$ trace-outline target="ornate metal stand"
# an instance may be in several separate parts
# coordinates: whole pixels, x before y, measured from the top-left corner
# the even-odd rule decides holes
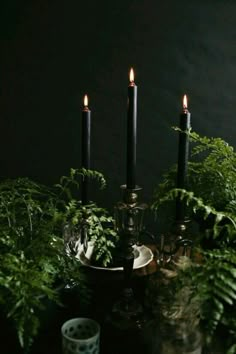
[[[186,238],[187,225],[190,223],[190,220],[185,218],[183,221],[180,221],[176,220],[172,228],[172,232],[176,237],[174,253],[177,253],[182,246],[183,249],[183,255],[187,255],[188,249],[192,246],[192,242],[190,239]]]
[[[132,326],[140,327],[142,323],[142,306],[135,299],[131,283],[134,261],[134,257],[133,246],[139,242],[139,236],[143,226],[144,211],[147,209],[147,205],[142,203],[138,203],[138,196],[137,192],[142,189],[138,187],[134,189],[127,189],[126,186],[121,186],[123,193],[123,201],[117,203],[115,207],[115,212],[116,228],[120,238],[119,256],[122,260],[124,276],[124,285],[120,300],[113,306],[112,315],[112,321],[118,326],[125,328]]]
[[[188,239],[185,234],[186,234],[187,226],[189,224],[190,220],[189,219],[185,219],[180,221],[176,220],[174,224],[172,226],[171,233],[169,237],[170,239],[166,246],[164,235],[161,236],[161,239],[159,253],[160,251],[159,263],[163,263],[165,259],[169,257],[169,260],[181,251],[181,255],[186,255],[190,256],[191,254],[192,240]]]

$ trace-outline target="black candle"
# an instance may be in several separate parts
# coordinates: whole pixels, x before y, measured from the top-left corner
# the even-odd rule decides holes
[[[128,87],[128,99],[127,122],[127,177],[127,189],[134,189],[136,186],[136,155],[137,133],[137,87],[134,81],[134,73],[131,67],[130,74],[130,83]]]
[[[180,115],[180,120],[179,127],[181,131],[179,133],[179,140],[178,155],[177,178],[177,188],[182,188],[182,189],[186,188],[187,178],[187,172],[189,152],[189,138],[186,133],[190,128],[190,119],[191,115],[188,110],[187,103],[187,97],[188,96],[184,95],[183,102],[183,109]],[[179,221],[183,221],[185,217],[185,202],[179,198],[177,198],[176,205],[176,219]]]
[[[90,148],[91,126],[91,112],[88,107],[88,97],[86,94],[84,97],[84,104],[82,112],[82,126],[81,143],[82,165],[82,167],[86,169],[90,169]],[[81,196],[82,204],[88,204],[89,200],[88,195],[88,180],[87,176],[82,178],[82,182],[81,191],[82,191]]]

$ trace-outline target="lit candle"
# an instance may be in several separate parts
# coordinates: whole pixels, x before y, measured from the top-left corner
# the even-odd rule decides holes
[[[91,126],[91,112],[88,107],[88,96],[86,95],[85,94],[84,99],[82,113],[82,125],[81,144],[82,166],[82,167],[86,169],[90,169],[90,148]],[[89,178],[85,177],[82,179],[81,192],[81,196],[82,204],[88,204],[89,201],[88,196],[88,179]]]
[[[184,95],[183,100],[183,109],[180,115],[180,120],[179,127],[181,131],[179,134],[178,160],[177,173],[177,188],[182,188],[182,189],[186,188],[187,176],[187,169],[189,153],[189,138],[186,133],[190,128],[190,119],[191,115],[188,109],[187,97],[188,96]],[[177,198],[176,207],[176,219],[179,221],[183,221],[185,217],[185,202]]]
[[[134,81],[134,72],[132,68],[131,68],[129,77],[130,81],[128,88],[128,100],[127,123],[127,171],[126,169],[127,175],[127,189],[134,189],[136,186],[136,155],[137,133],[137,87]]]

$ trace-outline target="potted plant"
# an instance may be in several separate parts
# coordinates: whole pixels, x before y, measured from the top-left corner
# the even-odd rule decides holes
[[[73,252],[68,253],[66,250],[63,235],[65,225],[71,223],[79,229],[86,213],[88,238],[99,244],[99,251],[95,256],[105,264],[111,259],[111,249],[114,245],[116,235],[112,227],[113,220],[105,209],[97,207],[95,203],[83,207],[74,195],[79,186],[78,178],[85,175],[89,177],[98,179],[102,188],[106,184],[103,175],[95,171],[71,169],[70,175],[62,177],[59,184],[50,188],[35,182],[27,178],[19,178],[12,180],[5,180],[0,183],[0,246],[1,250],[0,259],[0,305],[1,311],[13,324],[17,332],[20,343],[26,353],[38,332],[40,323],[39,315],[43,307],[45,297],[60,304],[60,288],[66,286],[77,286],[81,295],[81,300],[87,297],[86,281],[81,267],[81,263]]]
[[[236,252],[235,247],[236,225],[236,154],[231,146],[220,138],[214,138],[202,137],[194,132],[187,132],[193,145],[192,154],[196,161],[189,161],[188,174],[189,183],[187,190],[175,189],[176,167],[172,167],[164,176],[163,182],[158,186],[154,194],[153,209],[157,212],[161,206],[167,202],[175,202],[177,195],[186,201],[189,216],[198,223],[200,227],[194,240],[194,254],[196,250],[200,262],[194,263],[178,275],[175,286],[182,286],[187,282],[191,281],[192,299],[198,299],[200,306],[201,322],[207,343],[216,337],[218,331],[224,331],[224,353],[236,353],[236,319],[232,315],[236,309]]]

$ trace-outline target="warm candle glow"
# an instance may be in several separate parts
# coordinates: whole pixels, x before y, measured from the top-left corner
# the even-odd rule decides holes
[[[84,97],[84,106],[87,107],[88,105],[88,97],[86,94]]]
[[[183,109],[187,109],[188,108],[187,99],[186,93],[183,98]]]
[[[129,75],[130,81],[131,83],[134,82],[134,72],[132,67],[130,70],[130,74]]]

